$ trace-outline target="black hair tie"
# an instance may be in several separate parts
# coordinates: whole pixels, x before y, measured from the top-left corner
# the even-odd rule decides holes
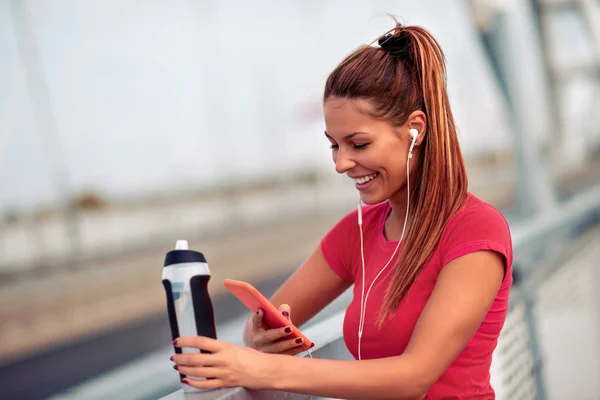
[[[385,35],[378,39],[378,43],[381,48],[386,51],[393,54],[401,54],[407,52],[410,48],[410,35],[404,31],[400,31],[398,35],[393,35],[391,32]]]

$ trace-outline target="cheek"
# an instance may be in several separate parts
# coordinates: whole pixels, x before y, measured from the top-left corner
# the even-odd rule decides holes
[[[403,157],[401,153],[399,154],[388,153],[386,157],[382,157],[380,163],[380,169],[382,169],[388,184],[394,186],[399,185],[403,185],[406,179],[406,161]]]
[[[382,154],[379,160],[380,167],[386,171],[386,173],[395,177],[405,174],[406,163],[401,160],[401,156],[396,155],[392,152],[387,152],[384,154]]]

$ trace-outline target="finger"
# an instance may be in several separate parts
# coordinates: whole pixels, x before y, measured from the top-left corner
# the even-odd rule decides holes
[[[265,330],[256,334],[255,337],[254,344],[257,346],[262,346],[283,338],[291,334],[292,332],[292,328],[288,326],[287,327]]]
[[[260,309],[253,314],[252,319],[252,330],[255,334],[264,330],[263,325],[263,311]]]
[[[175,354],[171,356],[171,361],[178,365],[189,366],[211,366],[216,365],[216,358],[214,354],[198,353],[183,353],[181,354]]]
[[[294,338],[288,340],[272,343],[260,349],[263,353],[282,353],[291,349],[301,346],[303,342],[302,338]]]
[[[287,304],[281,304],[278,309],[282,314],[285,317],[289,320],[291,321],[291,309],[289,305]]]
[[[185,376],[189,380],[194,381],[193,377],[200,378],[206,378],[217,379],[223,376],[224,372],[223,368],[204,366],[195,366],[197,367],[181,366],[175,365],[174,368],[176,370],[181,374]]]
[[[190,378],[183,378],[182,382],[190,386],[200,389],[205,389],[209,390],[216,389],[224,387],[227,387],[221,379],[214,379],[198,380]]]
[[[177,338],[174,342],[174,346],[182,348],[182,347],[195,348],[211,352],[216,352],[222,349],[225,345],[225,343],[218,340],[202,336],[184,336]]]

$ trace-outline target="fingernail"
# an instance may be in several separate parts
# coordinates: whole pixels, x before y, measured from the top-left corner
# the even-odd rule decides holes
[[[303,342],[302,338],[298,338],[298,340],[297,338],[295,342],[298,344],[301,344]]]
[[[288,328],[285,328],[285,333],[292,333],[292,329],[290,327],[286,327]]]
[[[173,365],[173,368],[176,370],[178,370],[178,366],[177,365]]]
[[[282,314],[284,317],[288,318],[289,316],[289,312],[287,311],[283,311]]]
[[[178,341],[176,338],[173,342],[174,345],[177,346]]]
[[[173,361],[174,357],[173,354],[170,358],[170,361]]]
[[[182,382],[186,384],[189,384],[189,381],[187,379],[183,379]]]

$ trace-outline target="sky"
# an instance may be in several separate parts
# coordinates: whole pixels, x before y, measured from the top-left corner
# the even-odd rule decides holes
[[[320,96],[326,76],[344,56],[360,44],[368,43],[393,25],[388,12],[411,24],[421,24],[433,32],[447,55],[450,98],[459,128],[461,145],[466,153],[511,147],[512,138],[506,109],[482,52],[464,0],[390,1],[244,1],[120,1],[40,0],[24,2],[30,24],[15,24],[22,20],[7,1],[0,2],[0,209],[32,207],[40,203],[56,201],[59,191],[50,171],[62,170],[72,191],[94,190],[112,198],[129,197],[256,176],[309,168],[334,173],[320,109]],[[40,61],[32,65],[47,86],[47,102],[36,92],[30,92],[16,37],[17,27],[30,26]],[[532,104],[529,113],[544,115],[544,107]]]

